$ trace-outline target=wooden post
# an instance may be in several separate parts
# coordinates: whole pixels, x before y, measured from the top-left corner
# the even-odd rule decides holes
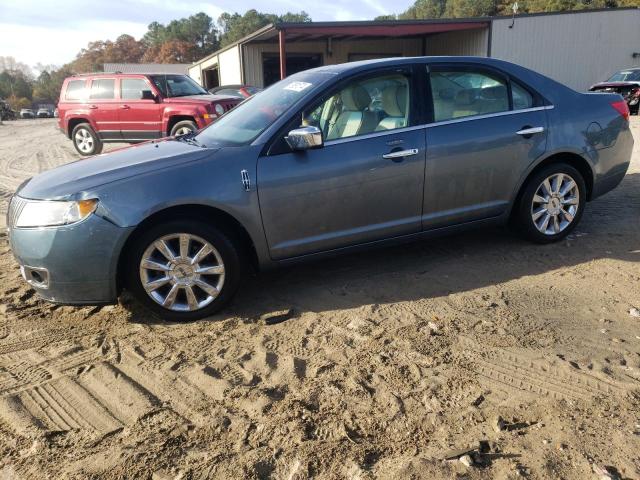
[[[280,78],[283,79],[286,77],[286,36],[284,30],[279,30],[279,46],[280,68]]]

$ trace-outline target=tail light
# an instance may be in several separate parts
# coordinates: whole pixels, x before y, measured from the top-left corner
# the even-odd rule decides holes
[[[622,100],[619,101],[613,102],[612,101],[611,106],[624,118],[628,121],[630,116],[630,111],[626,101]]]

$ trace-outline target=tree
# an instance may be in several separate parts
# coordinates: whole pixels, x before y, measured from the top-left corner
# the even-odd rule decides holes
[[[218,32],[211,17],[201,12],[186,18],[171,21],[166,26],[156,21],[149,24],[147,33],[143,36],[142,41],[146,48],[145,61],[153,61],[161,63],[166,63],[161,60],[178,56],[185,62],[194,61],[218,49],[219,45],[218,38]],[[161,54],[162,46],[170,42],[170,46],[165,47],[165,53]]]
[[[193,61],[194,52],[193,51],[193,45],[189,42],[178,40],[168,40],[156,46],[149,47],[142,60],[146,63],[188,63]]]
[[[447,0],[444,16],[450,18],[478,17],[495,15],[496,9],[494,0]]]
[[[9,56],[0,56],[0,72],[7,71],[18,71],[22,73],[25,77],[29,78],[33,78],[33,72],[29,66],[21,62],[16,61],[15,57]]]
[[[90,42],[86,48],[82,49],[75,59],[70,65],[71,69],[77,73],[81,73],[97,71],[102,71],[104,63],[139,63],[145,52],[145,47],[142,42],[127,34],[122,34],[114,42],[110,41],[100,41]]]
[[[0,98],[14,97],[32,99],[32,81],[20,70],[5,70],[0,73]]]
[[[218,23],[221,32],[220,41],[220,46],[223,47],[232,43],[244,37],[269,24],[289,22],[290,23],[304,23],[312,21],[310,17],[306,12],[295,13],[288,12],[280,16],[273,14],[261,13],[254,9],[246,11],[244,15],[237,14],[223,13],[218,19]]]

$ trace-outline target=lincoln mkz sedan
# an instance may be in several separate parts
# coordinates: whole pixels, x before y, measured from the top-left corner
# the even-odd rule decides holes
[[[579,93],[526,68],[494,59],[469,57],[426,57],[377,60],[322,67],[290,76],[234,108],[204,130],[178,137],[158,140],[62,166],[33,177],[19,188],[9,205],[8,222],[11,247],[27,282],[46,300],[68,304],[114,303],[123,289],[127,289],[152,311],[169,320],[198,319],[216,312],[231,300],[247,267],[266,268],[376,245],[426,237],[482,225],[511,224],[535,243],[560,241],[577,226],[587,202],[618,186],[628,169],[633,144],[626,103],[618,94]]]

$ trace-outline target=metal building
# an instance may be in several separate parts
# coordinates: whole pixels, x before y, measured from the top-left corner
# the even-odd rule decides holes
[[[519,15],[512,17],[490,17],[404,21],[378,21],[287,23],[269,25],[193,64],[188,74],[206,88],[230,84],[247,84],[265,87],[289,74],[317,66],[374,58],[431,55],[466,55],[489,56],[506,60],[531,68],[578,90],[585,90],[593,83],[606,79],[617,70],[632,66],[640,66],[640,8],[622,8]]]

